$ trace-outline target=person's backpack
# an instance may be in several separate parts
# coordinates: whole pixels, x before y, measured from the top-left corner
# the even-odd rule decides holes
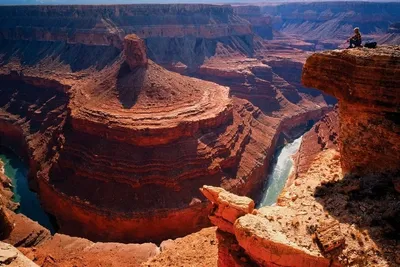
[[[377,44],[377,42],[366,42],[364,46],[364,47],[369,48],[376,48]]]

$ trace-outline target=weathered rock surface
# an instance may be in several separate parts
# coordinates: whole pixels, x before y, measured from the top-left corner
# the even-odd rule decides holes
[[[26,257],[16,248],[9,244],[4,243],[0,241],[0,265],[2,266],[19,267],[36,267],[38,266]]]
[[[219,252],[220,259],[219,260],[220,266],[243,266],[239,262],[244,260],[243,267],[247,263],[251,266],[252,262],[260,266],[329,266],[331,260],[323,257],[319,251],[317,245],[312,242],[310,237],[305,236],[302,240],[296,239],[301,235],[292,236],[292,232],[299,232],[300,222],[296,211],[285,207],[265,207],[258,210],[254,210],[254,203],[251,199],[234,195],[220,188],[204,186],[201,190],[204,195],[213,203],[214,207],[210,216],[211,222],[217,226],[220,231],[224,232],[216,235],[220,241]],[[307,241],[311,242],[309,246],[304,245]]]
[[[64,58],[50,56],[37,59],[32,65],[24,64],[26,53],[16,52],[14,61],[4,60],[0,72],[4,81],[1,88],[1,140],[9,145],[29,162],[34,184],[47,211],[56,215],[61,231],[100,240],[140,241],[159,240],[184,235],[208,224],[208,204],[192,200],[202,197],[196,188],[204,184],[221,185],[236,193],[254,195],[258,192],[271,154],[274,150],[280,132],[302,122],[320,117],[323,112],[319,108],[307,110],[299,114],[286,114],[284,119],[265,116],[260,110],[244,100],[236,98],[230,99],[226,87],[172,73],[149,61],[147,67],[137,67],[132,71],[121,52],[116,54],[110,48],[97,46],[93,49],[85,46],[63,43],[58,46],[50,42],[40,42],[39,48],[35,46],[29,47],[31,53],[36,53],[38,49],[45,49],[51,55],[57,46],[57,54],[66,55],[80,51],[85,53],[92,65],[84,61],[74,62],[72,56]],[[5,57],[10,46],[18,47],[27,41],[19,42],[3,41],[1,46]],[[96,61],[96,49],[105,55]],[[300,118],[292,123],[290,118]],[[188,222],[182,227],[181,220]],[[92,188],[92,192],[88,194],[87,188]]]
[[[344,171],[353,173],[364,174],[375,172],[385,172],[398,171],[400,167],[400,145],[399,141],[400,129],[398,119],[400,115],[399,111],[400,101],[400,82],[398,78],[400,74],[400,46],[383,46],[376,49],[359,49],[340,51],[331,51],[315,54],[307,60],[303,73],[303,83],[307,86],[318,88],[338,98],[339,102],[340,130],[340,147],[342,159],[341,163]]]
[[[289,179],[288,184],[292,183],[296,178],[303,179],[299,176],[306,174],[309,168],[313,162],[323,150],[330,149],[334,149],[339,150],[339,120],[338,107],[335,107],[335,109],[322,117],[320,121],[315,124],[303,137],[302,142],[299,148],[298,152],[294,158],[295,166],[294,175]],[[337,157],[340,157],[339,153]]]
[[[137,244],[105,243],[94,243],[86,239],[72,237],[60,234],[56,234],[52,239],[42,243],[36,247],[30,248],[23,248],[19,249],[28,257],[40,266],[58,266],[62,267],[73,266],[128,266],[135,267],[155,256],[159,253],[159,249],[156,245],[151,243]]]
[[[159,241],[184,235],[210,224],[207,215],[211,207],[197,189],[204,184],[219,186],[238,194],[257,197],[262,187],[262,180],[281,133],[288,136],[293,128],[319,119],[328,109],[323,98],[304,94],[273,72],[269,66],[260,60],[244,62],[242,70],[232,70],[239,83],[228,82],[221,85],[183,76],[165,70],[150,59],[169,66],[175,63],[193,73],[210,57],[236,56],[242,58],[254,55],[253,37],[250,23],[240,17],[228,6],[188,5],[136,5],[120,6],[1,7],[2,21],[0,43],[0,78],[5,82],[0,85],[0,140],[10,146],[29,162],[32,185],[38,192],[45,209],[56,216],[61,232],[83,236],[94,240],[143,241]],[[265,103],[258,102],[257,108],[246,100],[235,97],[230,98],[227,86],[232,86],[239,96],[255,100],[259,94]],[[136,37],[127,41],[124,53],[123,37],[131,32],[144,39],[147,50]],[[225,64],[211,69],[221,74],[216,79],[223,80]],[[43,24],[53,25],[51,32]],[[146,65],[145,49],[149,55]]]
[[[260,6],[245,6],[237,5],[239,6],[234,6],[234,12],[241,17],[247,20],[251,23],[253,31],[258,35],[263,38],[266,39],[273,39],[272,21],[271,17],[263,14],[262,9]]]
[[[234,230],[232,226],[238,218],[253,211],[255,205],[253,200],[247,197],[239,196],[232,194],[221,188],[217,187],[207,186],[203,186],[200,190],[205,197],[212,202],[214,206],[212,211],[209,217],[211,222],[223,231],[228,232],[234,235]]]
[[[196,266],[218,267],[218,240],[216,234],[216,227],[209,227],[188,235],[184,237],[173,240],[164,241],[160,246],[162,251],[156,256],[141,264],[141,266],[152,267],[177,266],[187,267]]]
[[[10,233],[1,239],[5,242],[11,244],[16,247],[27,247],[36,246],[52,238],[50,231],[31,219],[22,214],[17,214],[11,211],[7,211],[7,215],[13,227]]]
[[[130,67],[131,71],[133,71],[138,67],[143,67],[147,65],[148,63],[145,42],[136,35],[135,34],[131,34],[124,37],[124,50],[126,61]]]
[[[281,208],[272,212],[265,208],[265,218],[255,215],[249,214],[238,219],[235,223],[235,236],[239,244],[248,254],[256,262],[261,266],[330,266],[330,259],[326,259],[317,253],[313,253],[306,249],[291,241],[286,237],[285,232],[278,228],[276,223],[271,223],[266,217],[276,215],[277,216],[290,217],[294,218],[292,211]]]
[[[181,62],[192,68],[201,64],[207,57],[214,56],[218,42],[228,49],[239,51],[240,54],[250,55],[253,50],[252,42],[253,38],[250,23],[234,13],[233,8],[227,5],[190,5],[186,4],[152,5],[141,4],[143,5],[107,5],[99,6],[91,5],[74,6],[70,5],[56,6],[6,6],[0,8],[0,39],[9,44],[24,41],[33,41],[63,43],[73,46],[98,46],[95,50],[99,51],[107,47],[108,53],[114,53],[112,48],[123,49],[123,36],[133,33],[146,40],[149,58],[159,63],[169,65],[173,62]],[[87,58],[84,52],[80,50],[79,54]],[[104,53],[99,55],[104,58]],[[51,28],[46,26],[51,24]]]

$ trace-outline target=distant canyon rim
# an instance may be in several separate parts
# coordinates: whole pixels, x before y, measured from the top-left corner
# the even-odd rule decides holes
[[[395,85],[391,87],[369,81],[367,71],[360,67],[358,76],[345,71],[363,59],[367,63],[374,57],[367,55],[356,60],[353,56],[327,55],[311,56],[316,51],[341,48],[355,26],[360,26],[364,40],[377,40],[380,45],[400,45],[400,3],[315,2],[266,5],[216,5],[182,4],[78,6],[0,6],[0,145],[10,148],[29,165],[29,181],[31,189],[36,191],[45,211],[54,216],[60,233],[67,236],[88,238],[87,242],[160,243],[165,240],[186,236],[211,225],[209,215],[215,208],[198,189],[205,185],[220,187],[230,192],[260,201],[269,165],[277,147],[298,137],[322,118],[339,117],[333,110],[338,98],[341,124],[340,133],[345,143],[366,142],[363,136],[354,139],[354,131],[363,132],[373,114],[376,123],[375,134],[388,136],[385,152],[374,162],[368,160],[382,143],[376,139],[361,148],[339,144],[337,151],[350,162],[341,161],[341,167],[346,172],[364,175],[385,168],[399,163],[396,101],[375,102],[362,87],[383,86],[381,97],[398,99],[398,83],[389,76],[382,80]],[[345,79],[353,77],[356,97],[336,90],[341,81],[322,80],[333,71]],[[303,65],[308,57],[316,62],[348,61],[347,68],[321,68],[317,63],[305,69],[302,83]],[[36,237],[26,247],[53,242],[61,235],[51,236],[35,229]],[[21,246],[24,234],[16,231],[8,240],[15,246]],[[356,111],[366,119],[358,121],[355,127],[351,105],[361,99]],[[9,197],[3,200],[11,217],[28,222],[13,213],[14,208]],[[314,159],[303,156],[295,165],[306,170]],[[316,147],[301,151],[320,153],[320,143]],[[330,142],[336,140],[336,132],[331,128]],[[392,50],[384,50],[381,55],[389,58]],[[394,61],[393,76],[397,73],[398,62]],[[387,62],[374,59],[384,69]],[[138,249],[156,251],[153,246]],[[386,113],[378,113],[385,105]],[[376,109],[368,107],[368,103],[373,103]],[[146,257],[136,260],[144,262]]]

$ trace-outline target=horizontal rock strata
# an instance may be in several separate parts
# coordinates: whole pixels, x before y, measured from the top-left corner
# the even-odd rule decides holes
[[[215,53],[217,41],[229,48],[249,55],[253,52],[252,41],[253,37],[250,23],[234,13],[232,7],[225,5],[187,5],[183,4],[173,5],[139,5],[67,6],[5,6],[0,8],[0,41],[7,43],[20,43],[33,40],[38,47],[41,42],[51,42],[59,45],[76,46],[82,48],[88,46],[98,51],[108,47],[108,53],[112,52],[113,48],[122,49],[124,36],[133,33],[146,40],[149,51],[148,57],[159,63],[168,65],[172,62],[182,62],[191,67],[200,65],[207,58]]]
[[[62,6],[58,12],[52,7],[12,7],[4,28],[20,25],[24,33],[28,32],[30,23],[40,28],[40,23],[54,22],[54,32],[61,27],[70,27],[74,30],[69,37],[77,38],[74,34],[84,29],[86,40],[72,41],[61,34],[57,39],[47,35],[2,34],[0,44],[0,77],[4,82],[0,87],[0,139],[29,162],[33,188],[37,191],[46,210],[56,216],[61,232],[86,237],[94,240],[133,241],[160,241],[193,232],[209,224],[207,216],[211,208],[197,189],[204,184],[219,186],[238,194],[258,197],[268,165],[281,133],[288,134],[292,128],[320,118],[327,110],[325,102],[301,96],[298,103],[288,101],[281,93],[281,88],[286,88],[287,95],[297,96],[298,92],[271,72],[270,67],[260,62],[247,64],[239,76],[250,73],[248,81],[258,83],[258,92],[272,80],[279,80],[280,88],[269,86],[261,93],[269,97],[259,107],[274,106],[268,115],[245,99],[229,96],[228,84],[219,85],[194,78],[189,78],[166,70],[152,61],[170,64],[179,60],[160,55],[177,49],[182,65],[190,68],[204,62],[204,56],[216,54],[215,46],[218,42],[218,52],[227,51],[242,55],[252,53],[250,33],[236,28],[236,23],[249,28],[249,23],[236,16],[230,7],[198,6],[162,6],[160,10],[145,6],[121,6],[119,16],[115,5],[103,8]],[[172,37],[164,37],[155,31],[151,37],[120,26],[134,19],[148,21],[127,13],[147,12],[154,13],[155,25],[181,23],[201,30],[204,24],[216,30],[215,36],[202,33],[193,40],[176,31]],[[135,37],[123,44],[123,37],[131,31],[144,38],[144,43]],[[104,31],[103,22],[113,36],[117,36],[121,43],[117,44]],[[69,26],[54,21],[59,19],[59,14],[64,14]],[[96,33],[102,34],[106,41],[94,41]],[[199,49],[192,49],[186,54],[187,41]],[[203,9],[211,11],[194,21],[198,13],[204,14]],[[229,33],[218,34],[219,27],[227,29]],[[38,15],[44,18],[42,22],[31,19]],[[166,23],[166,13],[171,13],[170,22]],[[242,90],[239,83],[235,90]],[[201,57],[193,57],[192,52]]]
[[[308,86],[320,89],[334,96],[339,99],[340,133],[340,147],[342,158],[342,166],[345,172],[349,172],[361,174],[367,174],[373,172],[383,172],[398,171],[400,167],[400,146],[399,142],[400,128],[398,119],[400,103],[400,82],[397,78],[400,74],[400,47],[383,46],[376,49],[359,49],[340,51],[331,51],[315,54],[307,60],[303,73],[303,83]]]

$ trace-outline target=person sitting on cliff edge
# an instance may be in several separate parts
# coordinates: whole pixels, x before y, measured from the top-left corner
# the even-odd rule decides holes
[[[361,37],[360,31],[358,27],[354,28],[354,30],[355,35],[351,37],[351,38],[346,41],[351,43],[350,44],[348,48],[353,48],[353,44],[355,48],[356,47],[361,47],[362,38]]]

